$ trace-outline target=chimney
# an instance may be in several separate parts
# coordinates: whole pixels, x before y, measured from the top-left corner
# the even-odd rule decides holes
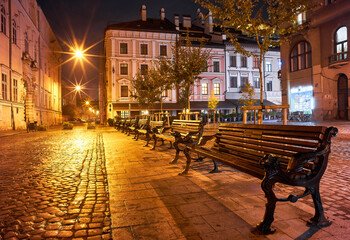
[[[166,9],[162,8],[161,7],[160,14],[161,21],[164,21],[165,19],[165,10]]]
[[[212,13],[213,12],[209,11],[208,21],[209,27],[209,33],[213,33],[213,20]]]
[[[146,5],[142,5],[141,12],[141,19],[142,21],[146,21],[147,20],[146,13]]]
[[[189,15],[183,15],[183,27],[186,28],[191,28],[191,16]]]
[[[174,14],[174,23],[176,27],[176,30],[179,30],[179,15],[178,14]]]

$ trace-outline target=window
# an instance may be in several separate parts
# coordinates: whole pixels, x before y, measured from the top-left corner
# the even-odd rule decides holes
[[[13,20],[12,29],[12,42],[13,44],[17,44],[17,25],[15,21],[16,20]]]
[[[237,65],[236,60],[236,56],[230,56],[230,67],[236,67]]]
[[[272,63],[270,62],[266,62],[265,67],[266,65],[266,72],[272,72]]]
[[[255,57],[254,57],[253,60],[253,68],[259,68],[259,61],[260,63],[259,58]]]
[[[336,2],[336,0],[325,0],[325,4],[326,6]]]
[[[311,47],[309,43],[305,41],[301,41],[293,47],[291,54],[290,61],[290,68],[291,72],[292,72],[308,68],[310,68],[312,63],[311,62]]]
[[[8,100],[8,95],[7,91],[8,93],[7,89],[8,91],[7,86],[7,75],[2,73],[2,99],[7,100]]]
[[[260,81],[259,77],[254,77],[253,80],[254,88],[260,88]]]
[[[121,111],[121,115],[120,113],[121,117],[122,118],[128,118],[129,116],[129,111]]]
[[[237,88],[238,87],[237,82],[237,77],[235,76],[231,76],[230,79],[230,87],[233,88]]]
[[[220,63],[218,61],[214,61],[213,64],[213,72],[220,72]]]
[[[125,86],[121,86],[121,97],[128,97],[128,86],[124,85]]]
[[[148,55],[148,45],[146,44],[141,44],[141,55]]]
[[[247,67],[247,57],[243,56],[241,56],[241,67]]]
[[[13,101],[16,102],[18,101],[18,81],[17,79],[13,79]]]
[[[29,53],[29,44],[28,35],[26,31],[24,35],[25,35],[25,40],[24,38],[25,44],[25,52]]]
[[[127,54],[128,52],[128,44],[126,43],[120,43],[120,54]]]
[[[160,45],[160,56],[167,56],[167,46],[165,45]]]
[[[248,77],[241,77],[241,88],[245,88],[245,87],[248,82]]]
[[[208,84],[206,83],[202,83],[202,95],[207,95],[208,93]]]
[[[143,75],[147,74],[148,69],[148,65],[146,64],[141,64],[141,75]]]
[[[4,6],[1,5],[0,7],[1,21],[1,29],[0,29],[2,33],[6,34],[6,14]]]
[[[342,60],[347,59],[347,55],[346,52],[348,51],[347,40],[347,27],[343,26],[344,27],[341,27],[336,31],[334,39],[335,39],[335,53],[340,55],[337,56],[337,60]],[[343,54],[338,54],[340,53],[345,53]]]
[[[268,81],[267,83],[266,90],[268,91],[272,91],[272,81]]]
[[[162,97],[168,97],[168,90],[163,90],[162,95]]]
[[[124,63],[121,63],[120,66],[120,75],[128,75],[128,64]]]
[[[306,15],[304,11],[303,13],[299,13],[297,16],[297,24],[300,25],[306,22]]]
[[[218,83],[214,83],[214,94],[216,95],[220,95],[220,84]]]

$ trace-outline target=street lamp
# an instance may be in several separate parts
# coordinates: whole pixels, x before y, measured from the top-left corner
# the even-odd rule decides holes
[[[80,58],[84,57],[83,56],[83,52],[79,50],[76,50],[75,53],[75,57]]]
[[[82,89],[80,85],[76,85],[78,86],[75,86],[75,90],[78,91],[78,92]]]

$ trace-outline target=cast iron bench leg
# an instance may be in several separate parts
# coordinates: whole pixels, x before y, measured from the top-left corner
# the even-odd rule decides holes
[[[191,159],[190,150],[187,148],[186,147],[183,151],[186,157],[186,165],[184,170],[180,173],[179,174],[179,175],[183,175],[188,174],[188,172],[190,168],[191,163]]]
[[[155,150],[157,142],[157,138],[156,135],[153,135],[153,142],[154,142],[153,146],[151,150]]]
[[[215,160],[213,160],[214,168],[211,172],[210,170],[210,173],[216,173],[220,172],[218,168],[217,163]]]
[[[312,226],[316,226],[320,228],[326,227],[330,225],[331,225],[332,222],[326,219],[325,215],[324,217],[324,212],[320,196],[319,189],[319,184],[316,184],[318,185],[308,188],[311,190],[312,198],[314,203],[315,211],[315,216],[311,218],[307,225],[311,227]]]

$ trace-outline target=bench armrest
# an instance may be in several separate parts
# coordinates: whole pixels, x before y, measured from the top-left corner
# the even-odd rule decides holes
[[[197,146],[203,146],[209,141],[215,138],[216,136],[216,134],[212,135],[203,136],[201,137]]]

